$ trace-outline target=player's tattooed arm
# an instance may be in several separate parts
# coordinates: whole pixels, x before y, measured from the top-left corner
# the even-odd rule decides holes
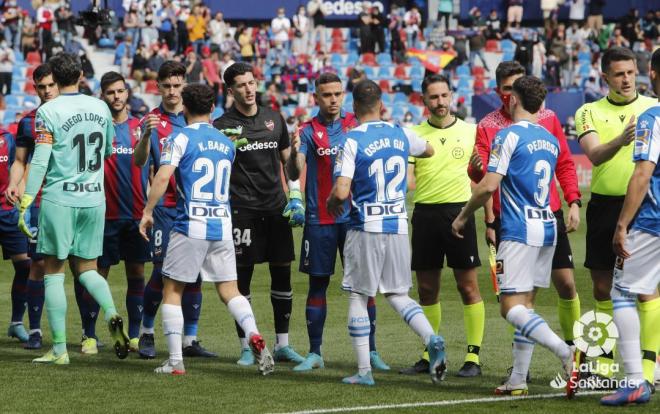
[[[344,176],[337,177],[337,179],[332,189],[329,197],[327,201],[327,210],[332,216],[337,217],[344,213],[344,201],[347,200],[350,194],[352,179]]]

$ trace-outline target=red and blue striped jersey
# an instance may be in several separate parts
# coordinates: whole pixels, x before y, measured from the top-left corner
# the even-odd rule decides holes
[[[31,158],[35,147],[35,119],[38,108],[35,108],[20,119],[17,130],[16,141],[16,147],[27,148],[29,154],[28,159],[28,163]],[[41,194],[41,190],[40,190],[35,200],[34,204],[37,208],[40,206]]]
[[[301,143],[299,152],[306,156],[306,173],[305,188],[306,210],[306,222],[310,224],[331,224],[348,222],[348,214],[351,202],[347,201],[344,209],[345,213],[339,217],[333,217],[327,212],[326,203],[334,183],[333,170],[338,152],[345,139],[345,133],[357,126],[357,121],[353,113],[346,113],[342,111],[339,119],[328,123],[318,115],[302,125],[299,131]]]
[[[111,156],[105,160],[105,173],[104,180],[106,200],[106,220],[140,219],[145,205],[149,168],[142,168],[135,165],[133,160],[134,149],[140,138],[138,134],[139,119],[130,116],[124,123],[114,125],[115,135]]]
[[[160,164],[161,154],[163,146],[170,136],[175,136],[187,125],[184,117],[183,112],[177,114],[166,112],[162,104],[150,111],[147,115],[151,114],[158,115],[161,120],[156,130],[152,132],[151,141],[151,161],[156,173]],[[172,208],[176,208],[176,184],[174,174],[171,178],[165,194],[159,204],[164,207]],[[140,123],[141,129],[145,128],[142,123],[146,117]]]
[[[0,129],[0,210],[5,211],[14,209],[14,205],[8,202],[5,196],[5,192],[9,183],[9,175],[11,164],[13,163],[15,156],[15,139],[9,132],[3,129]]]

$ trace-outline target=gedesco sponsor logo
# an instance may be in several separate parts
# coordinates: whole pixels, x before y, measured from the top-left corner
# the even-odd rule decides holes
[[[324,156],[337,155],[337,154],[339,150],[337,146],[335,146],[331,148],[318,148],[316,153],[320,156]]]
[[[119,146],[121,147],[113,147],[112,152],[114,154],[127,155],[131,155],[134,153],[134,149],[130,147],[125,147]]]
[[[339,16],[352,16],[357,15],[362,12],[365,5],[368,7],[378,7],[381,13],[385,13],[385,8],[383,3],[379,1],[361,1],[339,0],[327,1],[323,2],[323,11],[326,16],[334,15]]]
[[[6,155],[2,155],[4,156],[0,156],[0,162],[1,162],[5,163],[9,161],[9,157]]]
[[[268,149],[277,149],[278,147],[278,142],[276,141],[271,141],[269,142],[260,142],[250,143],[238,148],[241,152],[257,150]]]

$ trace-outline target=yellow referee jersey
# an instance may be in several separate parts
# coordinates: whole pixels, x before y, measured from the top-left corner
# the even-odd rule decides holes
[[[476,125],[467,123],[455,117],[455,122],[443,129],[432,125],[427,121],[411,128],[416,134],[430,143],[435,151],[435,156],[428,158],[410,158],[409,163],[414,166],[414,171],[416,182],[416,188],[413,199],[415,203],[432,204],[466,202],[471,196],[470,179],[467,172],[470,157],[474,148],[476,133]]]
[[[627,104],[619,104],[612,102],[607,96],[595,102],[585,104],[576,111],[575,120],[578,140],[590,132],[596,132],[599,137],[600,143],[607,143],[621,134],[629,121],[632,115],[638,116],[650,107],[656,104],[657,100],[646,96],[638,95],[636,99]],[[591,191],[600,195],[617,196],[624,196],[634,169],[633,156],[634,143],[623,147],[609,160],[598,166],[594,166],[592,172]]]

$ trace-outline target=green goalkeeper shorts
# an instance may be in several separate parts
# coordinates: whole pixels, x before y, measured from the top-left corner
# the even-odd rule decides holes
[[[46,200],[42,200],[40,209],[38,238],[37,245],[37,252],[46,255],[55,256],[62,261],[71,255],[86,259],[94,259],[102,255],[105,218],[105,204],[94,207],[70,207],[58,205]]]

